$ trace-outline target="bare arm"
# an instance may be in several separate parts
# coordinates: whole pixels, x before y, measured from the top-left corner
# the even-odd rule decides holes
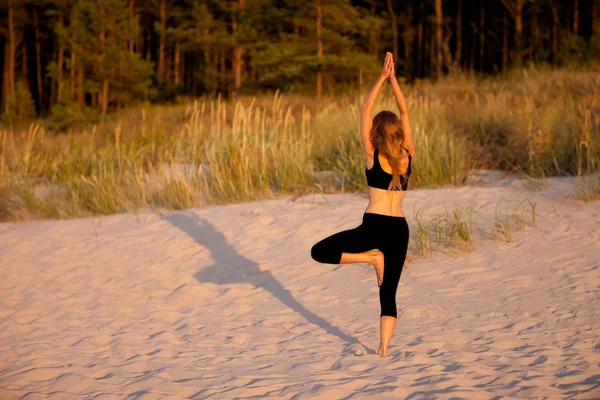
[[[402,147],[406,148],[411,154],[414,159],[415,155],[415,150],[413,136],[408,113],[408,109],[405,98],[402,92],[399,84],[392,69],[392,72],[389,77],[393,90],[399,110],[402,129],[403,131],[403,143]]]
[[[367,96],[364,103],[361,108],[361,139],[365,153],[368,157],[372,157],[374,150],[370,138],[370,131],[372,127],[372,112],[376,102],[377,97],[385,81],[390,75],[390,68],[392,61],[391,53],[387,52],[382,72],[375,84]]]

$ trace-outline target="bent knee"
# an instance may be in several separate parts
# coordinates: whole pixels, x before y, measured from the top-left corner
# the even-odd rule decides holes
[[[318,262],[320,262],[320,253],[318,245],[314,245],[311,249],[311,255],[312,259]]]
[[[322,260],[324,260],[326,253],[325,253],[323,248],[322,247],[318,242],[317,244],[313,245],[311,249],[311,256],[315,261],[320,262],[325,262]]]
[[[333,254],[333,252],[329,251],[323,246],[322,242],[315,244],[311,249],[311,257],[316,261],[322,263],[336,264],[340,262],[339,261],[341,254]]]

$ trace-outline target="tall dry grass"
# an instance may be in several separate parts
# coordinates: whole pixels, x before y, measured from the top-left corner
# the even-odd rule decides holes
[[[235,103],[202,99],[183,105],[145,105],[115,114],[99,125],[61,133],[45,131],[42,123],[31,124],[28,129],[0,131],[0,220],[55,217],[62,218],[114,213],[148,207],[178,209],[213,203],[243,202],[313,190],[321,192],[366,190],[365,163],[358,131],[362,96],[333,98],[317,103],[312,98],[286,97],[276,93],[272,97],[242,98]],[[480,80],[463,76],[452,76],[433,83],[427,82],[405,88],[417,150],[410,186],[462,184],[469,170],[475,168],[501,168],[540,178],[558,175],[586,175],[600,169],[600,75],[583,71],[528,71],[508,77]],[[385,89],[375,110],[396,109],[390,90]],[[323,176],[336,178],[323,181]]]

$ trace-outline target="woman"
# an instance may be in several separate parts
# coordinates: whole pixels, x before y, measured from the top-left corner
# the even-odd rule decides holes
[[[387,357],[389,344],[396,325],[397,313],[395,298],[398,284],[405,260],[409,237],[409,229],[402,208],[402,204],[411,171],[412,158],[416,155],[414,146],[406,102],[395,76],[392,55],[388,51],[381,75],[367,97],[361,109],[361,126],[360,133],[367,165],[366,174],[369,187],[369,203],[363,215],[362,224],[356,228],[334,234],[315,244],[311,251],[312,258],[318,262],[333,264],[366,263],[373,265],[377,276],[381,309],[380,320],[380,345],[377,354],[381,357]],[[372,113],[377,97],[387,78],[391,82],[400,114],[400,118],[390,111],[382,111],[373,118]]]

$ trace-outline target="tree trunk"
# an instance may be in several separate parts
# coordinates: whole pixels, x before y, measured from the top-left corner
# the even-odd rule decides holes
[[[322,14],[321,1],[317,0],[316,7],[316,19],[317,41],[317,60],[318,58],[316,89],[317,99],[321,99],[322,93],[322,68],[321,64],[323,55],[322,30]]]
[[[75,100],[75,78],[76,70],[75,66],[76,60],[76,52],[72,51],[71,53],[70,68],[70,100],[73,101]]]
[[[145,55],[146,61],[150,62],[152,57],[152,47],[151,32],[148,30],[146,33],[145,37],[145,41],[146,53]]]
[[[390,15],[391,21],[391,26],[393,42],[392,52],[393,54],[394,62],[398,62],[398,31],[397,18],[393,6],[392,0],[387,0],[388,11]]]
[[[103,78],[102,93],[102,97],[101,101],[102,111],[102,116],[105,116],[107,111],[108,103],[108,96],[109,82],[107,78]]]
[[[239,45],[234,49],[233,56],[234,80],[234,97],[237,97],[239,94],[241,86],[241,74],[243,66],[243,62],[244,48]],[[238,30],[238,22],[234,13],[232,21],[232,28],[235,35]],[[240,16],[244,12],[245,0],[239,0]]]
[[[15,86],[15,76],[16,54],[16,43],[14,21],[14,11],[13,7],[12,0],[8,0],[8,68],[8,93],[7,100],[12,99],[14,94]]]
[[[29,64],[28,57],[28,50],[27,45],[25,42],[24,44],[21,48],[21,78],[29,87],[29,72],[28,68]]]
[[[593,34],[600,34],[600,0],[594,0],[594,2],[592,6],[592,30]]]
[[[136,39],[135,40],[134,49],[134,53],[136,52],[140,54],[140,58],[141,58],[145,57],[144,48],[144,42],[145,36],[144,31],[140,23],[140,31]]]
[[[508,67],[508,51],[509,53],[508,46],[508,13],[505,9],[504,13],[503,22],[503,41],[502,64],[502,72],[506,72]]]
[[[186,83],[187,82],[185,73],[186,73],[185,69],[186,59],[185,55],[186,55],[185,51],[180,50],[180,63],[179,72],[180,80],[180,84],[185,87]]]
[[[175,44],[174,55],[174,83],[177,87],[180,83],[180,51],[179,44],[177,43]]]
[[[579,1],[577,0],[573,0],[573,32],[574,34],[578,34],[579,30]]]
[[[555,64],[558,59],[558,35],[559,19],[558,15],[557,10],[554,4],[551,4],[552,16],[552,46],[551,48],[552,60]]]
[[[404,73],[405,77],[409,77],[413,75],[412,68],[413,64],[411,56],[412,52],[412,47],[414,38],[413,25],[413,4],[409,3],[407,6],[407,22],[405,25],[406,29],[403,35],[404,53]]]
[[[484,66],[485,44],[485,0],[480,0],[480,18],[479,25],[480,35],[479,50],[479,68],[482,72],[484,70]]]
[[[475,67],[475,59],[477,40],[477,31],[474,12],[471,15],[471,34],[472,32],[471,39],[471,44],[469,48],[469,56],[468,67],[470,71],[473,71]]]
[[[425,75],[428,76],[433,73],[433,69],[435,66],[436,55],[435,34],[435,28],[434,24],[426,24],[426,31],[425,38],[427,59],[426,63],[427,69]]]
[[[423,2],[419,2],[419,7],[420,5],[418,17],[417,40],[417,74],[419,77],[423,77],[423,54],[424,48],[423,43],[424,29],[423,25],[424,15],[424,6]]]
[[[77,81],[77,99],[78,103],[82,108],[84,104],[84,72],[83,67],[78,68]]]
[[[523,57],[522,54],[522,37],[521,39],[522,31],[522,18],[523,0],[515,0],[515,53],[515,61],[516,67],[520,69],[522,66]]]
[[[173,57],[168,54],[167,55],[167,51],[165,51],[165,58],[164,73],[165,77],[164,80],[167,84],[168,83],[172,82],[173,74],[173,70],[172,66],[173,62]]]
[[[11,95],[10,93],[9,80],[9,46],[5,44],[4,47],[4,52],[3,75],[3,89],[2,104],[4,107],[4,111],[8,113],[9,99]]]
[[[40,111],[44,110],[43,81],[42,75],[41,48],[40,39],[39,24],[37,8],[33,8],[34,26],[35,39],[36,59],[36,70],[37,92],[38,106]]]
[[[62,95],[63,81],[64,57],[65,49],[63,41],[59,38],[59,44],[57,64],[57,100],[61,100]],[[62,12],[59,15],[59,20],[58,24],[62,29],[64,26],[64,22]]]
[[[455,58],[457,61],[458,65],[461,65],[462,57],[462,45],[463,47],[462,40],[462,0],[458,0],[457,5],[456,29],[456,42],[457,40]]]
[[[540,40],[538,21],[538,17],[537,13],[534,8],[534,15],[532,16],[532,20],[531,24],[532,24],[533,35],[532,58],[533,62],[536,63],[538,62],[538,49],[543,47],[540,43],[539,44]]]
[[[376,47],[376,40],[375,33],[373,29],[369,29],[369,55],[373,55],[377,54]],[[374,18],[376,15],[376,7],[375,2],[374,0],[370,0],[371,10],[371,14]]]
[[[104,18],[104,10],[102,7],[100,10],[101,19],[101,24],[99,36],[101,53],[99,57],[99,64],[102,66],[106,58],[106,53],[105,40],[106,34]],[[102,83],[101,91],[98,95],[101,108],[102,116],[103,118],[106,114],[108,105],[108,76],[104,76]],[[102,72],[106,73],[105,71]]]
[[[239,94],[241,87],[241,77],[242,73],[243,59],[244,49],[241,47],[237,47],[234,51],[234,63],[235,67],[234,74],[234,95],[236,98]]]
[[[204,90],[212,95],[214,95],[213,85],[213,81],[211,76],[211,72],[213,71],[214,66],[211,64],[210,51],[207,41],[209,36],[209,32],[208,27],[205,27],[204,32],[204,42],[203,47],[205,67],[204,68]]]
[[[220,54],[220,79],[221,85],[220,85],[222,93],[227,93],[227,89],[226,68],[226,57],[224,49]]]
[[[131,25],[132,27],[135,16],[135,0],[129,0],[129,21]],[[128,45],[128,49],[130,53],[134,53],[134,40],[132,37],[129,41]]]
[[[166,20],[166,0],[160,0],[160,10],[159,14],[160,19],[161,33],[159,40],[158,73],[159,80],[165,80],[165,42]]]
[[[436,68],[437,76],[440,77],[442,73],[442,12],[442,0],[436,0],[435,4],[436,20]]]

